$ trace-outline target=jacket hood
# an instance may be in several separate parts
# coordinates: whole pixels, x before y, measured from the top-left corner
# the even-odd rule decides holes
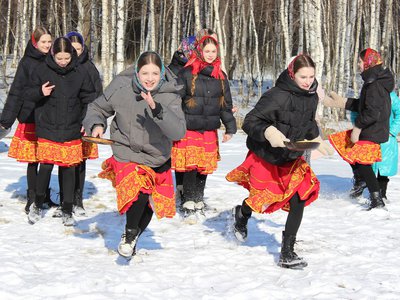
[[[85,47],[84,46],[83,51],[81,54],[78,58],[78,62],[81,64],[83,64],[89,60],[89,55],[87,47]]]
[[[187,59],[182,51],[176,51],[173,56],[171,62],[172,65],[186,66],[184,65],[187,63],[188,59]]]
[[[318,85],[316,78],[308,91],[300,88],[295,81],[290,78],[289,74],[287,69],[280,74],[280,75],[276,82],[276,86],[286,91],[300,95],[314,95],[316,92]]]
[[[24,56],[28,56],[38,60],[39,59],[44,59],[46,56],[47,55],[41,52],[36,48],[33,45],[31,41],[32,40],[29,40],[27,45],[25,49]]]
[[[382,87],[383,86],[389,93],[394,90],[395,84],[394,77],[392,73],[388,68],[384,69],[382,65],[377,65],[373,67],[372,67],[361,73],[361,75],[365,83],[366,84],[370,84],[376,81],[378,81]]]
[[[47,65],[58,74],[63,75],[64,75],[70,72],[76,68],[78,64],[78,58],[75,50],[72,54],[71,62],[65,67],[62,67],[57,64],[54,59],[53,55],[49,54],[47,55],[45,60]]]

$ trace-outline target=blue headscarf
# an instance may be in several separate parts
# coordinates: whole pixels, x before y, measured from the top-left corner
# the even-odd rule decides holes
[[[71,37],[75,36],[79,39],[80,43],[82,46],[82,50],[84,50],[85,46],[84,40],[82,35],[78,32],[72,31],[68,33],[64,36],[67,38],[70,40],[71,40]]]
[[[165,69],[164,64],[159,54],[153,51],[145,51],[147,52],[143,52],[136,61],[135,65],[134,74],[134,79],[133,77],[134,84],[138,87],[140,91],[142,91],[146,93],[148,92],[146,88],[145,89],[139,81],[138,76],[139,69],[138,68],[138,63],[144,55],[150,54],[154,54],[157,55],[161,62],[160,82],[159,82],[157,86],[154,90],[158,90],[160,86],[164,83],[166,79],[165,76]]]

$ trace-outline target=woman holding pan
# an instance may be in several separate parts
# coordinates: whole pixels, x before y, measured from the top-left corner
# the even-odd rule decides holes
[[[167,217],[172,218],[175,214],[175,201],[170,157],[171,155],[172,141],[181,139],[185,135],[186,125],[179,94],[180,87],[169,70],[165,69],[160,57],[157,53],[150,51],[141,54],[137,61],[136,66],[129,68],[118,75],[105,90],[103,94],[88,106],[88,110],[83,124],[87,134],[96,137],[102,137],[107,127],[107,118],[114,116],[110,128],[110,138],[116,142],[112,145],[113,156],[106,160],[102,166],[103,170],[98,176],[111,180],[117,192],[117,204],[120,214],[126,214],[126,226],[117,250],[119,254],[129,259],[136,253],[136,244],[138,239],[150,222],[154,211],[158,218]]]
[[[319,131],[315,118],[318,101],[317,89],[318,83],[315,77],[315,65],[313,61],[308,55],[301,54],[292,60],[287,69],[282,72],[277,81],[275,87],[264,93],[252,111],[246,115],[242,128],[248,135],[247,144],[249,151],[245,160],[242,164],[227,175],[227,180],[238,183],[249,190],[249,195],[242,204],[235,207],[233,211],[235,221],[234,226],[235,235],[241,242],[247,238],[247,223],[253,211],[259,213],[271,213],[280,209],[288,211],[288,215],[283,233],[283,237],[280,257],[278,265],[285,268],[301,268],[308,266],[306,262],[294,252],[294,244],[296,240],[296,235],[302,220],[304,207],[318,198],[320,183],[311,169],[302,156],[304,152],[299,149],[292,150],[285,147],[291,142],[306,140],[324,143],[319,136]],[[320,144],[319,150],[323,151],[324,144]]]

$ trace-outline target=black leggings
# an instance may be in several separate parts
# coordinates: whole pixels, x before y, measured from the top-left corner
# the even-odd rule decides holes
[[[367,186],[370,193],[377,192],[380,190],[379,184],[371,165],[364,165],[356,163],[355,165],[351,165],[352,169],[357,172],[358,170],[358,172],[361,177],[366,183]]]
[[[193,171],[183,173],[183,187],[184,201],[190,201],[199,202],[203,201],[204,195],[204,191],[206,183],[207,175],[204,175],[197,172],[197,170],[193,170]]]
[[[153,214],[153,210],[149,206],[149,195],[147,194],[140,193],[137,200],[133,202],[131,206],[126,213],[126,228],[131,229],[135,229],[139,228],[141,234],[146,229],[150,222]]]
[[[28,163],[27,170],[27,186],[28,190],[36,190],[36,185],[38,170],[38,163]]]
[[[289,211],[285,226],[285,235],[296,235],[300,226],[302,219],[305,205],[305,201],[300,200],[299,196],[297,193],[289,200],[290,206],[290,211]],[[242,204],[242,213],[246,218],[250,218],[252,213],[252,209],[250,208],[245,199]]]
[[[74,193],[75,181],[75,167],[59,167],[59,173],[62,179],[61,182],[60,191],[63,195],[63,211],[70,213],[72,210],[72,206]],[[37,175],[36,191],[39,201],[36,205],[40,207],[43,203],[42,201],[43,197],[46,193],[50,179],[51,173],[53,168],[53,164],[40,164],[38,176]]]

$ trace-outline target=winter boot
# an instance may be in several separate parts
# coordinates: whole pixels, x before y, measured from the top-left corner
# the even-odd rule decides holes
[[[25,206],[25,213],[28,214],[29,214],[29,211],[32,204],[34,203],[36,194],[35,191],[36,190],[27,190],[27,202]]]
[[[349,193],[349,196],[352,198],[356,198],[361,196],[364,190],[367,186],[366,187],[366,182],[363,180],[361,176],[357,170],[354,170],[353,173],[354,173],[353,182],[353,186]]]
[[[370,210],[374,208],[381,208],[385,207],[385,204],[383,200],[382,199],[380,192],[374,192],[370,194],[370,202],[368,207],[367,210]]]
[[[45,194],[41,195],[37,195],[36,193],[35,200],[35,201],[33,205],[31,205],[28,215],[28,220],[30,224],[33,224],[40,220],[42,217],[42,205],[44,200],[46,196]]]
[[[294,235],[287,235],[286,236],[284,232],[282,234],[283,238],[282,242],[280,258],[278,263],[278,267],[279,266],[283,268],[298,269],[302,269],[308,265],[306,261],[305,261],[294,252],[294,245],[296,241],[296,236]]]
[[[378,177],[378,182],[380,187],[380,191],[382,199],[384,202],[387,201],[386,190],[387,192],[387,187],[389,180],[387,177]]]
[[[128,258],[130,258],[136,254],[136,245],[138,238],[140,234],[140,228],[134,229],[125,228],[125,233],[123,233],[121,237],[121,241],[118,246],[118,253],[122,256]]]
[[[195,205],[197,204],[193,201],[185,201],[182,205],[181,211],[183,212],[183,216],[185,223],[190,224],[192,225],[197,223],[196,209]]]
[[[86,216],[86,212],[83,206],[82,192],[79,188],[77,191],[76,189],[74,196],[74,200],[73,213],[77,216]]]
[[[62,207],[62,212],[61,219],[62,217],[62,222],[64,225],[65,226],[71,226],[75,225],[75,221],[72,215],[72,203],[63,202]]]
[[[51,190],[49,187],[46,192],[46,197],[43,203],[43,207],[44,209],[48,209],[52,207],[57,207],[58,205],[51,200]]]
[[[241,209],[242,207],[241,205],[237,205],[237,206],[233,208],[232,212],[235,222],[234,220],[233,228],[235,236],[240,242],[244,242],[246,240],[248,232],[247,229],[248,217],[244,216]]]

